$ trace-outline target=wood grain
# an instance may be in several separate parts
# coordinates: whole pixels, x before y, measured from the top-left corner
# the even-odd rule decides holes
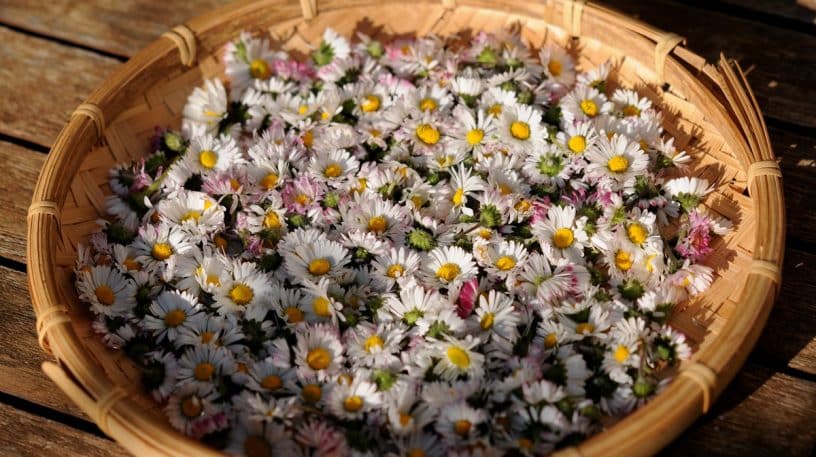
[[[756,364],[748,362],[715,405],[711,412],[700,419],[661,454],[665,456],[769,456],[774,455],[796,457],[803,457],[811,455],[816,437],[816,430],[813,426],[816,412],[816,383],[778,373]]]
[[[0,105],[0,133],[12,136],[43,145],[49,146],[76,107],[111,73],[119,61],[98,54],[23,34],[0,26],[0,92],[3,96],[3,101]]]
[[[3,210],[3,217],[0,217],[0,256],[21,262],[25,262],[25,233],[26,215],[35,183],[46,156],[42,154],[8,142],[0,141],[0,161],[3,165],[0,175],[0,206]]]
[[[0,427],[3,431],[0,435],[0,455],[7,456],[40,456],[49,455],[95,457],[118,456],[124,455],[124,450],[115,442],[86,433],[57,422],[19,410],[7,405],[0,404]]]
[[[0,275],[3,279],[0,283],[0,309],[3,317],[0,321],[0,381],[0,391],[71,415],[89,420],[85,414],[66,397],[43,373],[39,365],[48,357],[38,345],[35,329],[35,317],[30,302],[25,273],[0,266]]]
[[[159,2],[147,0],[131,0],[111,1],[99,0],[80,2],[69,0],[5,0],[0,11],[0,21],[30,31],[59,38],[66,41],[121,56],[131,56],[148,43],[176,25],[206,11],[229,2],[228,0],[204,0]]]
[[[811,101],[816,99],[816,36],[782,29],[772,26],[666,0],[654,0],[646,2],[637,0],[604,0],[603,3],[634,16],[652,25],[686,37],[689,48],[710,61],[716,61],[721,52],[739,61],[743,68],[749,70],[748,79],[765,114],[780,119],[812,127],[816,126],[816,118],[812,111]]]
[[[749,10],[793,20],[813,26],[816,19],[816,10],[804,7],[809,4],[816,8],[816,4],[811,0],[719,0],[718,3],[722,3],[727,5],[741,7]]]

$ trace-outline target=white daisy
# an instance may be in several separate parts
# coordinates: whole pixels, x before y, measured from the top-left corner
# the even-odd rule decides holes
[[[344,362],[343,347],[334,328],[326,325],[319,324],[303,327],[297,332],[297,343],[295,349],[295,363],[300,376],[308,376],[315,375],[322,380],[337,373],[341,368]]]
[[[585,217],[576,218],[576,211],[573,206],[569,205],[563,207],[553,206],[548,210],[546,219],[539,220],[532,225],[532,232],[539,241],[542,251],[553,264],[563,257],[579,264],[583,255],[583,250],[587,243],[588,237],[584,229],[585,223]]]
[[[78,278],[77,285],[80,299],[91,305],[91,309],[96,313],[110,317],[122,316],[131,311],[136,305],[136,284],[117,270],[109,266],[99,265],[77,273]]]
[[[586,152],[586,157],[589,162],[587,169],[588,176],[599,179],[601,184],[615,191],[634,188],[635,178],[644,173],[648,164],[648,157],[637,143],[631,142],[623,135],[615,135],[610,139],[601,135],[598,142],[591,149]]]
[[[157,336],[158,341],[168,340],[173,343],[182,329],[191,327],[197,321],[204,317],[197,299],[192,295],[186,292],[174,291],[164,291],[153,303],[149,309],[149,314],[145,318],[144,324],[146,329],[153,331]]]
[[[480,338],[475,338],[468,334],[464,340],[458,340],[454,338],[448,337],[441,341],[431,343],[429,349],[435,358],[439,359],[432,371],[444,380],[454,380],[462,376],[466,376],[469,378],[480,378],[484,372],[484,355],[474,349],[481,343]]]
[[[210,136],[218,133],[221,121],[225,119],[227,115],[228,102],[226,90],[220,79],[206,80],[203,87],[197,87],[188,98],[182,113],[183,118],[182,129],[186,136],[190,137],[192,132],[198,127],[203,128]]]
[[[351,383],[341,383],[337,386],[333,387],[327,400],[327,406],[330,413],[339,418],[349,420],[360,419],[367,412],[379,406],[382,400],[376,385],[363,379],[359,376],[356,376]]]
[[[473,277],[477,274],[477,268],[472,255],[461,248],[456,246],[437,247],[429,253],[423,267],[422,273],[424,279],[428,284],[440,287],[453,287]]]

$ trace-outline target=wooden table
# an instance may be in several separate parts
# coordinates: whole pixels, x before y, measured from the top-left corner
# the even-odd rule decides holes
[[[741,62],[764,110],[777,157],[782,161],[788,218],[788,239],[782,291],[761,338],[742,370],[713,408],[665,451],[665,455],[812,456],[816,439],[816,231],[816,29],[813,12],[795,6],[794,0],[647,1],[611,0],[607,3],[666,30],[686,36],[691,48],[712,61],[722,51]],[[123,449],[105,437],[39,370],[45,357],[36,342],[35,321],[26,287],[25,216],[37,176],[51,144],[75,107],[120,64],[165,30],[224,1],[214,0],[161,1],[154,0],[0,0],[0,231],[0,428],[0,455],[122,455]]]

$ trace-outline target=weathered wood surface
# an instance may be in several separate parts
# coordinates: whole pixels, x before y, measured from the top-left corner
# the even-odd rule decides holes
[[[3,431],[0,435],[0,456],[46,456],[50,455],[86,457],[96,457],[119,456],[125,455],[125,451],[114,442],[67,426],[40,416],[28,413],[0,403],[0,427]]]
[[[227,0],[162,1],[142,0],[119,0],[115,1],[97,0],[88,1],[60,0],[4,0],[0,6],[0,21],[31,32],[55,37],[71,43],[100,50],[117,56],[130,56],[167,30],[209,9],[228,3]]]
[[[692,5],[671,1],[608,0],[609,4],[655,25],[686,36],[692,49],[711,60],[722,50],[749,69],[749,78],[766,114],[772,118],[771,138],[783,168],[790,243],[786,255],[782,292],[753,355],[710,414],[699,421],[667,450],[665,455],[810,455],[816,438],[816,381],[816,283],[816,230],[816,134],[808,128],[816,125],[811,105],[816,98],[816,35],[807,25],[806,9],[791,7],[793,0],[752,1],[720,0],[712,11],[705,9],[707,2],[693,0]],[[14,262],[24,262],[25,214],[37,173],[44,160],[43,148],[51,144],[75,107],[116,67],[121,57],[129,56],[172,26],[223,1],[156,2],[152,0],[103,1],[35,0],[0,0],[0,21],[13,27],[0,27],[0,90],[6,103],[0,104],[0,159],[4,164],[0,184],[0,264],[9,258],[11,268],[1,267],[0,310],[0,393],[72,416],[86,418],[40,371],[39,365],[46,357],[38,347],[22,266]],[[68,455],[109,455],[123,452],[114,444],[73,427],[37,416],[47,410],[40,409],[31,414],[0,400],[0,421],[6,432],[0,440],[0,455],[39,455],[52,448]],[[764,14],[801,22],[795,32],[781,28],[785,21],[769,20],[762,24]],[[736,18],[725,14],[729,2],[741,4]]]

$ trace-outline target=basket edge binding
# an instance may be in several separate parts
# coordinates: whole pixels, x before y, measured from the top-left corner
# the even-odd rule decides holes
[[[654,43],[654,70],[661,80],[667,65],[684,70],[704,95],[713,96],[719,102],[712,108],[723,123],[718,125],[748,164],[748,186],[755,207],[769,216],[757,220],[754,257],[740,302],[749,312],[730,317],[736,321],[714,340],[731,344],[712,344],[711,350],[694,356],[694,361],[684,368],[663,394],[610,429],[580,444],[555,453],[560,456],[631,455],[649,455],[663,447],[705,412],[735,375],[759,336],[779,289],[784,240],[784,205],[779,168],[776,164],[759,108],[741,70],[722,57],[715,67],[683,46],[684,38],[657,29],[609,9],[579,0],[553,0],[546,2],[546,18],[579,39],[584,16],[595,15],[614,22]],[[126,63],[79,107],[58,137],[38,179],[28,216],[28,281],[37,318],[38,337],[45,351],[51,353],[50,336],[53,340],[57,364],[46,362],[42,369],[106,432],[130,451],[142,455],[188,455],[192,449],[205,455],[221,455],[200,443],[173,432],[154,419],[132,411],[137,404],[128,399],[128,393],[110,382],[92,358],[82,352],[82,344],[70,324],[70,313],[55,287],[54,248],[59,231],[59,210],[67,194],[67,184],[53,177],[74,175],[83,155],[97,142],[104,141],[105,113],[115,119],[116,89],[140,77],[157,62],[171,67],[170,56],[177,49],[180,65],[193,65],[203,32],[230,18],[243,17],[260,9],[285,4],[291,7],[291,2],[263,1],[225,6],[178,26],[155,41]],[[307,21],[320,13],[315,0],[300,0],[300,14]],[[477,2],[442,0],[446,12],[464,4],[489,7]],[[735,342],[739,343],[737,352],[731,352]]]

